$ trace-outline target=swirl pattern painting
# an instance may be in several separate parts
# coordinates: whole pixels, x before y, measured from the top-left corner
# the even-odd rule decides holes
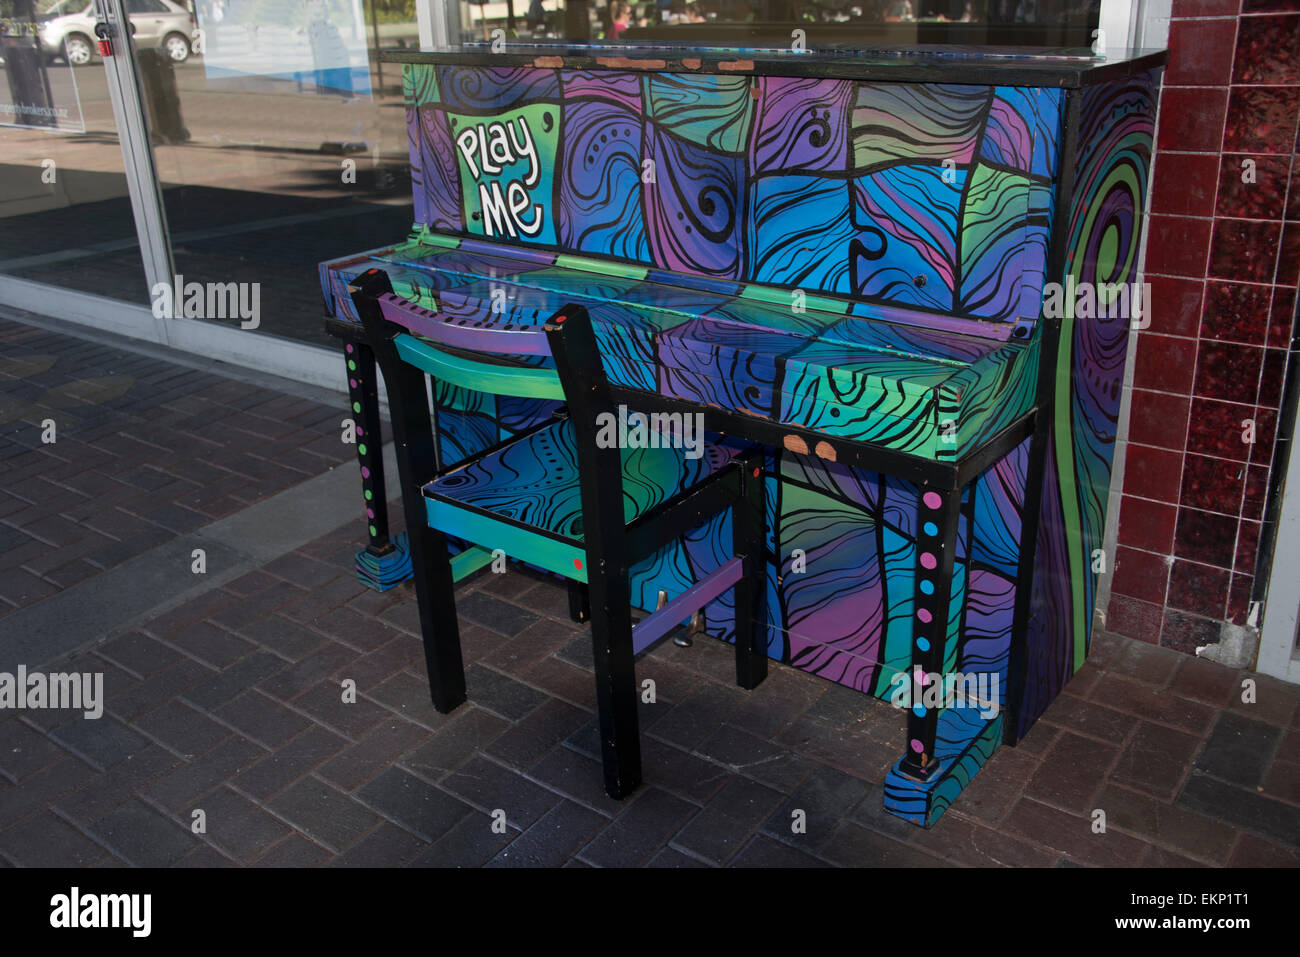
[[[449,325],[528,331],[572,301],[587,306],[610,382],[939,463],[958,463],[1055,395],[1041,427],[951,495],[956,532],[946,617],[924,618],[937,529],[918,505],[936,494],[922,485],[787,446],[769,450],[766,468],[768,654],[867,694],[888,699],[933,639],[943,671],[994,679],[981,705],[945,707],[938,713],[928,780],[890,771],[884,804],[908,820],[932,824],[1003,740],[1018,740],[1082,664],[1087,649],[1115,439],[1129,326],[1125,318],[1064,317],[1057,352],[1047,358],[1044,298],[1050,283],[1116,289],[1135,281],[1159,76],[1151,71],[1067,91],[1054,87],[528,66],[439,66],[411,63],[403,71],[417,222],[407,243],[321,265],[322,289],[337,315],[353,319],[346,284],[366,268],[384,268],[397,292]],[[505,398],[442,385],[434,392],[443,467],[546,421],[555,402]],[[633,596],[650,608],[661,589],[677,595],[730,555],[731,527],[724,515],[672,543],[633,569]],[[535,494],[504,504],[580,536],[581,511],[555,494],[555,476],[538,474]],[[731,641],[735,608],[729,595],[708,606],[705,628]],[[469,470],[446,486],[448,495],[492,495],[490,477]],[[672,476],[649,476],[631,487],[633,508],[675,486]],[[551,426],[543,459],[561,467],[573,457],[563,429]],[[500,361],[544,366],[550,358],[529,355]]]

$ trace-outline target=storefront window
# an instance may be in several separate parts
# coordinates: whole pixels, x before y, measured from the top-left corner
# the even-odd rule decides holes
[[[0,84],[0,274],[133,302],[145,302],[147,290],[114,115],[103,72],[72,65],[93,55],[93,18],[89,14],[89,0],[0,0],[0,55],[4,77]]]
[[[790,46],[792,29],[802,29],[809,45],[878,46],[911,43],[979,44],[1084,48],[1092,46],[1099,19],[1100,0],[749,0],[651,0],[647,2],[612,0],[492,0],[484,3],[460,2],[461,40],[489,40],[494,29],[513,39],[646,43],[659,42],[726,45]]]

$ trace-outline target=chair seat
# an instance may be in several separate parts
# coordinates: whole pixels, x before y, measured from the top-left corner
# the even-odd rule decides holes
[[[456,535],[455,517],[448,514],[448,507],[581,547],[584,533],[577,455],[572,422],[567,419],[545,425],[434,479],[423,487],[431,522]],[[723,469],[744,450],[743,446],[692,432],[688,435],[693,447],[620,448],[624,487],[624,518],[629,523]],[[647,439],[662,445],[677,439],[675,435],[644,430]]]

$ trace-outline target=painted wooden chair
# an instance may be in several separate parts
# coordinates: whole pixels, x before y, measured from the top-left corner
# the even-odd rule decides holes
[[[387,274],[372,268],[354,279],[348,289],[387,386],[431,695],[436,710],[448,713],[467,698],[454,599],[454,577],[446,536],[471,541],[489,555],[496,550],[587,586],[606,793],[620,799],[640,782],[640,754],[634,657],[730,588],[735,608],[737,684],[754,689],[767,674],[764,568],[765,524],[760,450],[710,435],[697,450],[661,440],[652,448],[621,448],[599,439],[600,424],[618,420],[589,316],[582,306],[569,306],[540,326],[456,324],[393,293]],[[437,474],[425,376],[485,391],[529,389],[529,394],[565,400],[568,411]],[[629,569],[636,563],[729,509],[734,556],[634,626]]]

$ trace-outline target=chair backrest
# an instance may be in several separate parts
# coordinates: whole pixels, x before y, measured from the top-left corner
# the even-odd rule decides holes
[[[766,286],[999,323],[1034,323],[1040,316],[1064,99],[1061,89],[665,72],[620,67],[593,71],[560,66],[454,67],[406,63],[404,80],[417,229],[605,260],[611,270],[635,266],[733,283],[742,296]]]
[[[372,268],[354,280],[352,294],[357,311],[365,325],[367,312],[361,304],[368,299],[377,302],[379,318],[405,331],[393,333],[391,340],[399,358],[447,384],[480,392],[540,399],[564,400],[565,392],[553,362],[548,361],[551,352],[543,326],[483,327],[460,324],[395,294],[385,271]],[[499,357],[517,357],[541,360],[532,364],[501,362]],[[376,334],[368,324],[367,331],[372,337]]]

